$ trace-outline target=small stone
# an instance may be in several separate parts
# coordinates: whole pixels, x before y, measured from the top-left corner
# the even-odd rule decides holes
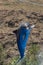
[[[8,27],[14,27],[15,26],[15,22],[9,21],[8,23]]]

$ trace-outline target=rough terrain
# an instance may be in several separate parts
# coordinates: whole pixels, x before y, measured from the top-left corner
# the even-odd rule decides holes
[[[30,42],[35,42],[36,43],[36,42],[39,43],[43,45],[43,7],[40,7],[40,6],[35,6],[36,5],[26,4],[26,3],[21,3],[21,2],[13,2],[13,4],[10,4],[10,5],[8,3],[7,4],[4,4],[2,5],[0,4],[0,46],[2,46],[3,49],[3,54],[5,57],[4,57],[4,60],[3,57],[2,57],[3,60],[2,60],[2,62],[4,62],[4,65],[7,65],[10,61],[12,57],[17,56],[19,55],[18,48],[17,49],[16,36],[15,35],[11,35],[12,31],[16,29],[19,27],[19,24],[22,20],[23,22],[29,22],[30,24],[35,24],[35,28],[32,31],[29,39],[29,42],[28,41],[27,48],[26,48],[28,50],[29,44]],[[4,1],[1,2],[1,0],[0,1],[1,3]],[[0,64],[1,64],[1,61],[0,61]],[[42,1],[42,0],[39,0]],[[43,47],[41,46],[41,47]],[[12,0],[11,1],[12,1]],[[11,2],[12,3],[12,2]]]

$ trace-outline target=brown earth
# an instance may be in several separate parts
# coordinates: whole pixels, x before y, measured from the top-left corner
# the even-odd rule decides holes
[[[28,51],[28,47],[30,42],[34,42],[43,43],[43,7],[33,5],[24,3],[17,2],[13,2],[15,3],[8,5],[10,4],[5,5],[1,5],[0,3],[0,45],[2,45],[4,54],[5,54],[5,56],[4,61],[3,59],[4,65],[5,65],[10,62],[11,58],[15,57],[13,56],[18,56],[19,54],[16,41],[16,36],[15,35],[11,35],[12,31],[18,28],[19,27],[19,23],[22,21],[25,22],[29,22],[31,24],[35,24],[35,27],[32,31],[30,36],[29,41],[27,45],[27,49]],[[43,0],[39,0],[41,1]],[[3,2],[4,1],[2,1],[2,2]],[[6,62],[6,63],[5,64],[5,62]],[[0,1],[1,1],[1,0],[0,0]]]

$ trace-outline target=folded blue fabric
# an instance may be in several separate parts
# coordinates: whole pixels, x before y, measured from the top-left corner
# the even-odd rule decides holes
[[[25,25],[21,25],[20,28],[12,32],[16,34],[17,41],[17,45],[20,53],[21,59],[24,57],[25,50],[28,39],[30,35],[31,29],[30,25],[28,23],[27,25],[23,26]]]
[[[17,43],[20,54],[22,60],[23,56],[24,57],[25,50],[28,39],[30,35],[30,29],[26,29],[26,27],[21,26],[19,30],[17,38]]]

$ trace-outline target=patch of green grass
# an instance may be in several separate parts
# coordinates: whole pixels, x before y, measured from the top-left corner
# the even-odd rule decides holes
[[[15,64],[19,58],[19,56],[14,56],[16,57],[11,58],[10,63],[6,65],[16,65],[20,64],[18,65],[39,65],[39,60],[37,55],[39,54],[39,49],[40,51],[39,46],[39,45],[35,43],[32,42],[32,44],[31,42],[27,53],[24,59],[18,63],[18,64]],[[5,54],[2,44],[0,44],[0,64],[4,65],[3,62],[6,56],[6,52]]]
[[[38,56],[39,50],[39,45],[34,43],[32,43],[31,42],[30,47],[28,51],[28,53],[24,59],[20,62],[19,61],[19,65],[39,65],[39,60],[37,54]],[[20,57],[15,57],[14,59],[13,57],[11,64],[9,65],[15,65],[15,63],[18,59]],[[25,62],[25,63],[24,64],[24,62]],[[18,64],[17,63],[17,65],[18,65]]]
[[[19,58],[19,56],[15,56],[17,57],[13,57],[11,60],[11,61],[9,65],[15,65],[15,64]]]
[[[38,52],[39,54],[39,45],[34,43],[31,43],[30,46],[30,48],[29,48],[27,56],[28,56],[27,59],[28,57],[27,61],[27,65],[39,65]]]
[[[6,52],[5,54],[2,44],[0,42],[0,64],[4,65],[3,64],[3,62],[6,56]]]

